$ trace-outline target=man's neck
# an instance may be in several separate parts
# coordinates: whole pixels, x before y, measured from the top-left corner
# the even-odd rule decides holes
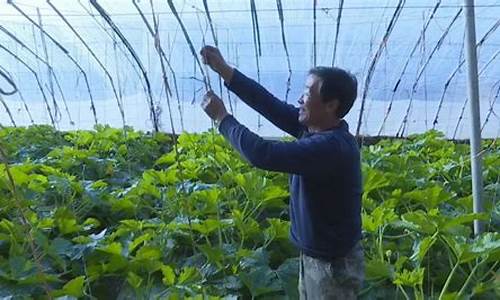
[[[324,131],[331,130],[331,129],[339,127],[340,123],[342,119],[337,118],[335,119],[326,121],[324,124],[313,126],[308,127],[308,131],[311,133],[321,132]]]

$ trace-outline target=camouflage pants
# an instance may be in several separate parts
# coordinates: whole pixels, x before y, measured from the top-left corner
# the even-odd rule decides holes
[[[332,261],[325,261],[307,256],[301,253],[299,265],[299,294],[301,300],[346,299],[356,299],[358,293],[362,286],[364,278],[364,262],[363,247],[359,241],[352,250],[344,257],[336,259]]]

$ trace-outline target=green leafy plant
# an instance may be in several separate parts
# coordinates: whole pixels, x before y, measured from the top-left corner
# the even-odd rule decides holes
[[[150,134],[132,130],[98,126],[92,131],[59,132],[48,126],[34,126],[27,128],[4,128],[0,130],[1,146],[5,153],[5,160],[0,166],[0,297],[23,298],[64,297],[70,298],[197,299],[249,298],[264,299],[297,299],[298,253],[288,240],[289,229],[287,176],[250,167],[227,143],[223,137],[212,132],[181,135],[175,139],[163,133]],[[362,211],[366,265],[366,281],[360,296],[365,299],[457,299],[468,298],[489,299],[499,297],[498,266],[500,249],[498,196],[500,192],[500,147],[493,141],[483,141],[483,148],[486,213],[472,213],[468,146],[448,141],[438,132],[431,131],[425,134],[412,136],[407,140],[384,140],[362,149],[364,188]],[[475,238],[472,233],[473,219],[485,221],[487,231]]]

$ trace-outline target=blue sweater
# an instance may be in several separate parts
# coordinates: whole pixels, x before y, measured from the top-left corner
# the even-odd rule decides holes
[[[306,255],[327,260],[345,256],[361,237],[361,200],[362,188],[359,147],[354,137],[349,133],[347,123],[342,120],[340,126],[329,130],[310,134],[305,127],[298,122],[298,108],[280,101],[257,83],[235,70],[230,83],[225,85],[251,107],[277,126],[298,139],[292,142],[271,141],[263,139],[249,130],[230,115],[224,118],[220,124],[219,131],[250,164],[261,169],[290,173],[290,215],[291,225],[290,236],[293,243]]]

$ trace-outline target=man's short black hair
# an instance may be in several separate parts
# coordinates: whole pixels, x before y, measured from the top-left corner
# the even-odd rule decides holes
[[[357,80],[355,76],[341,68],[318,66],[310,69],[309,74],[315,75],[322,79],[323,82],[320,89],[320,95],[323,101],[329,101],[336,98],[340,103],[337,113],[338,118],[342,118],[350,111],[357,96]]]

